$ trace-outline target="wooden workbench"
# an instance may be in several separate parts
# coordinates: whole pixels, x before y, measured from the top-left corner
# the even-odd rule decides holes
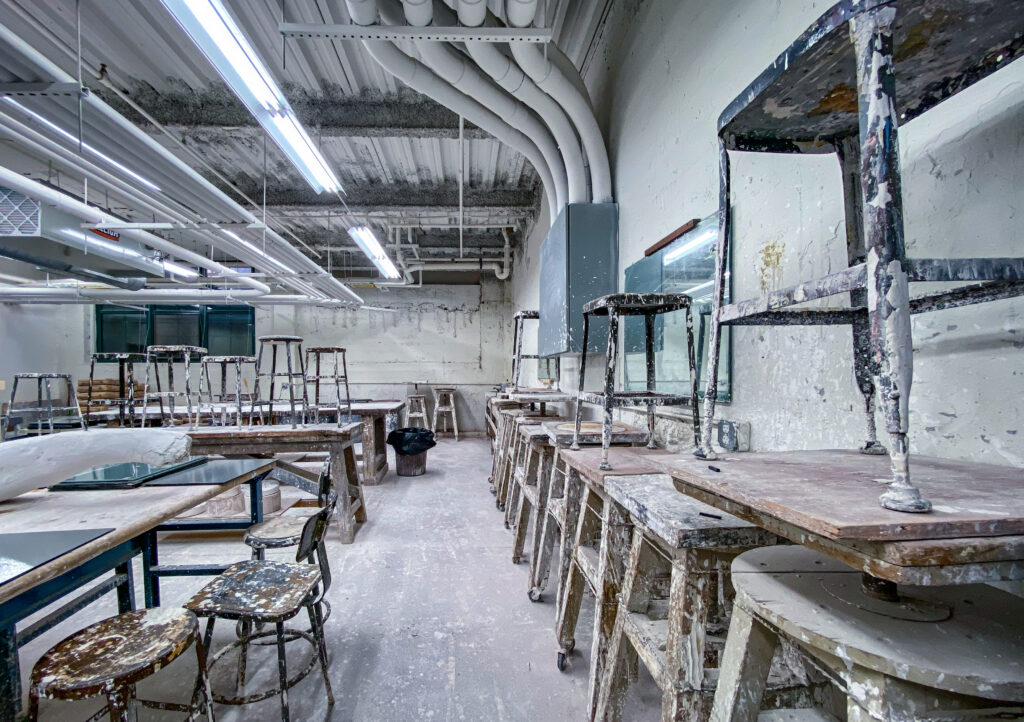
[[[388,463],[386,439],[388,418],[398,419],[405,406],[405,402],[394,400],[358,402],[351,404],[352,413],[362,417],[362,459],[363,481],[367,486],[380,484],[389,469]]]
[[[360,429],[359,422],[339,426],[332,424],[308,425],[293,428],[289,425],[200,427],[186,431],[192,439],[192,452],[199,454],[218,454],[228,456],[264,456],[299,452],[306,453],[327,451],[330,456],[335,487],[338,491],[337,518],[342,544],[353,544],[357,524],[366,522],[366,510],[354,450],[355,435]]]
[[[110,571],[116,572],[113,580],[101,584],[47,616],[46,626],[35,625],[23,642],[30,639],[116,587],[120,613],[136,607],[131,564],[132,558],[142,553],[146,607],[159,605],[159,576],[169,574],[218,574],[227,564],[180,567],[159,567],[156,532],[162,530],[211,529],[243,529],[262,519],[262,480],[276,463],[269,459],[214,460],[170,475],[134,489],[53,492],[39,489],[0,503],[0,524],[5,534],[83,529],[110,529],[107,533],[0,585],[0,685],[0,720],[14,719],[20,700],[17,623]],[[251,483],[252,518],[224,520],[207,519],[172,522],[175,517],[243,483]],[[187,485],[163,485],[177,478],[188,481]]]
[[[933,512],[922,514],[900,513],[879,507],[878,496],[891,476],[888,457],[859,454],[854,451],[801,451],[734,454],[712,462],[681,454],[659,466],[673,477],[679,490],[717,508],[754,523],[796,543],[811,547],[872,575],[892,582],[922,585],[961,584],[1024,579],[1024,470],[1010,467],[914,456],[915,482],[934,503]]]

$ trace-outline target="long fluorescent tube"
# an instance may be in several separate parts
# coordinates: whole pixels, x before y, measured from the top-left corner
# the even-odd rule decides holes
[[[285,272],[294,274],[295,271],[271,256],[254,244],[242,238],[232,231],[223,229],[222,232],[237,242],[266,260],[279,269]]]
[[[57,125],[45,117],[8,96],[4,100],[72,143],[77,145],[78,137]],[[138,173],[125,166],[84,141],[81,147],[154,191],[160,191],[159,187]]]
[[[162,0],[163,4],[266,131],[317,193],[340,191],[341,185],[325,159],[296,118],[294,112],[265,66],[235,21],[220,0]]]
[[[199,273],[190,268],[185,267],[173,262],[164,260],[160,262],[165,271],[174,275],[178,275],[190,278],[198,277]]]
[[[384,276],[389,279],[399,279],[401,275],[386,253],[371,229],[365,226],[348,228],[348,233]]]

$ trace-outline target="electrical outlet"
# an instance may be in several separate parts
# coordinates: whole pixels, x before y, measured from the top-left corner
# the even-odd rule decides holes
[[[2,391],[6,390],[6,381],[2,379],[0,379],[0,391]]]
[[[750,426],[749,422],[740,422],[725,420],[718,421],[718,445],[727,451],[749,451],[750,447]]]

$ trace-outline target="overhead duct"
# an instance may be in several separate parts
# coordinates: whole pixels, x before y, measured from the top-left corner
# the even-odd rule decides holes
[[[363,44],[371,56],[387,71],[413,89],[433,99],[525,155],[540,175],[549,205],[552,209],[557,206],[554,190],[554,181],[540,152],[525,134],[511,127],[493,112],[477,101],[460,92],[439,77],[423,64],[407,55],[390,42],[363,40]]]
[[[113,287],[131,291],[137,291],[145,287],[145,278],[124,278],[116,277],[90,269],[45,258],[26,253],[19,250],[0,246],[0,256],[35,266],[38,270],[52,271],[68,277],[89,281],[107,284]]]
[[[120,131],[137,141],[156,157],[161,159],[186,178],[190,187],[182,189],[200,198],[208,209],[214,204],[227,209],[246,223],[258,224],[262,221],[253,213],[236,202],[141,129],[93,94],[82,97],[83,104],[116,127]],[[352,303],[362,303],[361,298],[311,259],[300,252],[278,233],[269,228],[264,231],[267,237],[283,255],[285,260],[310,276],[310,281],[318,290],[340,300],[346,300]],[[65,83],[77,82],[74,78],[33,48],[5,25],[0,24],[0,41],[26,61],[26,69],[48,80]],[[367,6],[360,16],[365,18],[370,10],[376,16],[376,0],[350,0],[352,6]],[[117,143],[116,139],[111,138],[111,143]]]
[[[607,149],[588,97],[557,67],[545,55],[543,49],[531,43],[510,43],[511,49],[514,57],[525,73],[543,90],[556,100],[565,110],[578,130],[590,167],[593,198],[595,202],[607,202],[613,200],[611,178]],[[531,24],[535,14],[536,0],[533,0],[534,12],[529,12],[528,1],[506,0],[507,9],[514,2],[517,6],[514,12],[507,12],[510,22],[529,17]],[[524,27],[530,23],[520,23],[517,27]]]
[[[98,224],[114,222],[118,220],[95,208],[42,184],[14,172],[4,167],[0,167],[0,186],[5,186],[44,203],[52,205],[82,220]],[[212,272],[217,276],[234,279],[249,287],[259,294],[269,294],[270,287],[246,274],[238,273],[197,253],[190,251],[146,231],[134,229],[125,229],[122,234],[143,244],[174,255],[178,258],[193,263]]]
[[[556,205],[552,217],[566,204],[568,191],[566,169],[554,138],[547,128],[539,121],[525,105],[515,100],[498,87],[475,65],[447,44],[433,41],[417,41],[413,42],[424,63],[454,87],[493,111],[509,125],[525,134],[534,144],[542,156],[554,183]],[[383,20],[390,24],[401,24],[403,17],[398,0],[378,0],[379,11]],[[432,9],[432,0],[425,0],[422,4],[404,2],[405,18],[412,24],[431,17],[419,9],[426,5]]]

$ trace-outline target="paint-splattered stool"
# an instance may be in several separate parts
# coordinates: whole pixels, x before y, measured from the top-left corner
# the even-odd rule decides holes
[[[548,485],[540,480],[550,477],[550,469],[554,456],[554,448],[546,431],[540,422],[544,419],[521,417],[518,432],[520,449],[509,481],[508,498],[505,509],[507,528],[512,528],[514,533],[513,563],[518,564],[521,560],[526,534],[532,519],[539,520],[539,516],[533,510],[546,506]],[[539,538],[536,527],[534,522],[534,537]],[[531,556],[535,551],[535,544],[531,544]],[[553,419],[556,423],[565,419]]]
[[[0,440],[5,440],[11,435],[17,436],[35,434],[52,433],[77,426],[82,429],[88,428],[81,410],[71,375],[60,373],[16,373],[6,414],[0,421]],[[24,385],[34,385],[36,389],[35,400],[19,402],[17,394],[19,382]]]
[[[607,639],[606,662],[600,678],[591,679],[591,698],[597,701],[594,719],[611,722],[620,718],[630,673],[637,660],[643,663],[662,691],[662,722],[707,719],[712,701],[717,668],[733,596],[729,568],[732,558],[751,548],[773,545],[781,541],[773,534],[676,491],[670,475],[656,474],[608,477],[603,482],[608,499],[627,511],[633,530],[612,629],[595,631],[595,639]],[[780,657],[771,688],[798,691],[809,697],[802,665],[787,666]],[[611,618],[598,619],[599,625],[607,624]]]
[[[700,440],[700,421],[698,407],[697,376],[692,315],[692,298],[682,293],[658,294],[620,293],[603,296],[586,303],[583,308],[584,322],[581,348],[587,348],[590,320],[592,316],[607,316],[609,320],[608,340],[603,391],[597,393],[584,391],[587,354],[581,355],[576,413],[576,426],[578,431],[582,422],[583,404],[601,405],[603,413],[602,446],[604,452],[600,468],[606,470],[611,469],[607,452],[611,443],[613,410],[626,406],[646,406],[649,433],[648,448],[655,449],[655,409],[660,406],[690,404],[696,445]],[[686,338],[690,383],[689,396],[656,392],[655,316],[676,311],[685,311]],[[619,354],[619,318],[643,315],[645,326],[646,389],[642,391],[615,391],[616,366]],[[579,448],[579,440],[574,440],[573,449]]]
[[[770,661],[780,638],[793,640],[819,664],[845,695],[845,709],[834,711],[852,722],[872,720],[1016,719],[1024,714],[1024,599],[986,584],[937,587],[900,586],[896,600],[879,599],[862,589],[862,574],[827,556],[801,546],[754,549],[737,557],[731,567],[736,596],[710,719],[725,722],[750,722],[757,720]]]
[[[414,421],[419,423],[417,428],[431,429],[431,425],[429,419],[425,395],[419,394],[407,396],[405,427],[414,427]]]
[[[439,430],[438,425],[439,419],[442,423],[444,432],[448,433],[448,421],[450,417],[455,441],[458,441],[458,427],[455,401],[456,387],[433,387],[434,403],[432,429],[436,434]]]
[[[540,602],[547,586],[553,553],[557,545],[559,551],[560,565],[557,577],[559,593],[564,588],[575,530],[575,512],[567,533],[565,523],[566,512],[565,493],[568,474],[566,464],[560,453],[572,444],[575,428],[575,423],[552,422],[544,421],[543,428],[547,433],[553,447],[553,456],[548,474],[541,477],[539,483],[545,487],[537,493],[543,494],[547,500],[543,506],[539,505],[530,511],[538,515],[533,521],[536,538],[534,542],[535,554],[531,557],[528,595],[532,602]],[[612,428],[611,446],[633,446],[647,443],[648,436],[646,432],[631,426],[615,423]],[[579,444],[592,445],[601,443],[602,426],[598,423],[585,422],[580,425]]]
[[[233,416],[235,426],[242,426],[243,419],[247,417],[250,425],[254,423],[256,414],[255,395],[248,390],[246,375],[255,376],[257,368],[257,360],[255,356],[237,355],[226,355],[216,356],[208,355],[201,358],[200,375],[200,407],[205,404],[211,425],[228,425]],[[218,392],[214,390],[214,377],[219,370]],[[258,422],[263,423],[262,412]]]
[[[254,560],[241,562],[232,566],[198,592],[184,607],[207,619],[203,645],[209,652],[215,620],[219,618],[240,621],[243,629],[250,629],[262,624],[273,624],[276,630],[242,636],[210,657],[211,668],[228,652],[237,647],[239,651],[237,682],[237,696],[229,697],[213,692],[213,698],[219,703],[239,705],[252,703],[280,695],[283,721],[289,720],[288,690],[308,675],[319,660],[330,706],[335,703],[328,673],[328,661],[323,629],[323,599],[330,585],[331,577],[323,539],[338,497],[332,493],[327,505],[306,521],[301,534],[295,563]],[[241,697],[245,684],[248,646],[271,635],[276,635],[279,681],[274,688]],[[291,637],[303,637],[315,651],[306,667],[292,678],[288,676],[285,645]],[[304,609],[308,611],[311,631],[286,629],[284,624]]]
[[[313,423],[320,424],[321,398],[321,387],[334,387],[334,404],[323,404],[323,410],[334,414],[338,426],[348,422],[348,418],[351,414],[351,400],[346,358],[346,349],[338,346],[324,346],[305,349],[305,384],[313,386]]]
[[[192,612],[180,608],[158,607],[153,609],[131,611],[98,622],[71,635],[43,654],[32,670],[29,692],[29,720],[38,720],[40,699],[81,700],[102,695],[107,699],[107,711],[112,722],[127,722],[135,719],[136,704],[156,709],[187,712],[190,720],[203,711],[209,721],[213,722],[212,699],[206,673],[206,651],[199,638],[198,620]],[[158,672],[183,654],[191,644],[196,650],[198,668],[196,680],[190,692],[188,705],[136,698],[135,685]]]
[[[543,417],[554,418],[545,413],[519,408],[510,408],[498,411],[497,440],[495,446],[495,454],[492,460],[492,471],[489,480],[491,493],[497,494],[498,487],[503,485],[506,474],[510,473],[509,466],[511,464],[515,438],[514,433],[514,419],[523,416]]]
[[[302,337],[288,335],[268,336],[258,336],[259,348],[257,354],[257,372],[255,389],[258,406],[267,408],[270,423],[274,423],[275,403],[287,401],[289,410],[289,421],[294,429],[299,424],[305,424],[309,414],[309,407],[302,343]],[[269,385],[267,397],[263,398],[259,388],[264,381]],[[279,370],[279,350],[285,368]],[[282,395],[287,390],[287,396]]]
[[[142,404],[141,425],[145,427],[150,402],[154,400],[158,403],[162,426],[174,426],[177,422],[174,402],[178,399],[184,399],[187,415],[186,423],[193,425],[198,424],[199,410],[199,389],[192,386],[191,367],[193,361],[207,355],[207,348],[185,345],[151,345],[146,348],[145,359],[145,378]],[[180,389],[176,387],[174,379],[174,368],[176,364],[182,364],[184,381]]]

